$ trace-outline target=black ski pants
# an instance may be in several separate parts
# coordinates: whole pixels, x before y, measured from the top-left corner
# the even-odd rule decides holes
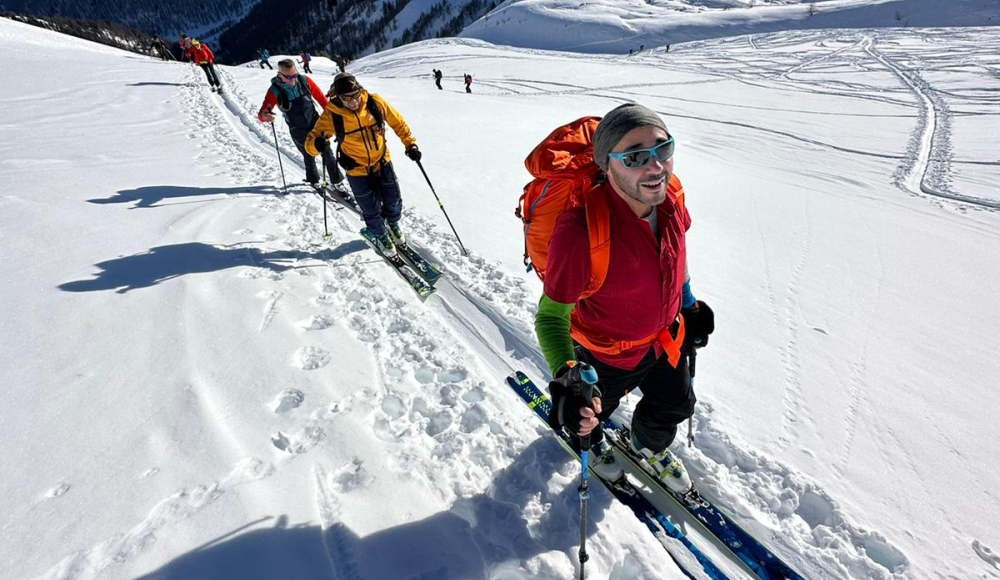
[[[210,86],[217,87],[221,87],[221,83],[216,73],[213,63],[199,63],[199,66],[204,70],[209,82]]]
[[[692,416],[696,400],[691,384],[687,356],[682,356],[676,368],[671,365],[666,354],[656,357],[655,351],[651,346],[645,357],[631,370],[621,369],[598,361],[592,353],[577,343],[575,347],[578,360],[592,365],[598,373],[598,383],[603,393],[601,397],[602,412],[598,416],[602,421],[610,417],[620,404],[621,398],[637,387],[643,392],[633,414],[631,430],[642,445],[655,453],[665,449],[674,441],[678,425]],[[598,429],[591,438],[592,445],[596,445],[603,437],[603,433]]]
[[[436,77],[435,82],[436,85],[439,90],[443,90],[442,86],[441,85],[441,79]]]
[[[305,140],[312,128],[290,127],[290,133],[294,143],[302,155],[306,171],[306,180],[311,183],[319,183],[320,177],[315,158],[308,154],[304,147]],[[322,161],[327,170],[329,182],[335,184],[339,183],[343,180],[343,176],[337,163],[334,155],[330,147],[321,152]]]
[[[310,62],[306,61],[304,62],[303,63],[303,68],[305,73],[312,74],[309,63]]]
[[[259,62],[260,68],[263,69],[265,65],[270,69],[273,70],[273,68],[271,64],[270,64],[268,60],[262,60],[260,61]]]

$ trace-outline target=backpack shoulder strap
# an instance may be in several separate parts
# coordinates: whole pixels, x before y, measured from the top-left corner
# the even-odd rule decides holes
[[[606,278],[610,261],[610,210],[605,193],[599,185],[588,190],[584,196],[590,244],[591,268],[591,278],[581,297],[585,298],[597,292],[603,284]]]
[[[675,174],[671,174],[668,184],[668,193],[674,196],[676,208],[683,213],[684,207],[684,189],[679,180]]]
[[[333,124],[337,142],[342,143],[344,139],[345,135],[345,130],[343,117],[339,114],[331,111],[331,119]]]
[[[385,122],[381,110],[376,102],[376,98],[374,94],[370,94],[366,104],[366,107],[374,119],[379,130],[384,129]]]
[[[290,102],[287,93],[273,82],[272,83],[269,90],[275,97],[278,108],[282,113],[287,114],[290,107]]]

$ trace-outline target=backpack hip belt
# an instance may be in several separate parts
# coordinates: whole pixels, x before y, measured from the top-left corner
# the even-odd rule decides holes
[[[684,341],[685,333],[684,317],[679,313],[674,321],[666,327],[638,340],[631,340],[615,341],[607,337],[597,335],[580,322],[574,311],[571,321],[570,335],[579,344],[590,351],[610,355],[617,355],[626,350],[638,347],[648,346],[658,340],[665,352],[672,367],[676,368],[681,356],[681,347]]]

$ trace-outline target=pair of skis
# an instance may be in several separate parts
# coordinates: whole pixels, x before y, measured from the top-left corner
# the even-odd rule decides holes
[[[668,488],[656,477],[645,470],[643,458],[634,452],[629,444],[629,429],[607,420],[603,425],[605,437],[615,449],[617,461],[623,462],[626,474],[614,481],[604,480],[592,471],[590,475],[601,482],[613,496],[626,506],[659,539],[679,568],[690,578],[708,577],[713,580],[732,580],[737,576],[720,568],[689,537],[693,531],[713,537],[712,549],[730,551],[730,560],[739,563],[739,570],[744,576],[765,580],[806,580],[802,576],[731,519],[728,515],[702,496],[695,494],[680,496]],[[552,403],[524,373],[517,372],[506,379],[507,383],[547,426]],[[701,566],[701,571],[692,571],[685,569],[683,562],[690,557],[678,557],[670,549],[677,546],[666,538],[673,538],[689,551]],[[579,460],[579,455],[571,446],[568,435],[564,431],[554,432],[563,448]]]
[[[375,237],[367,228],[363,228],[360,233],[366,244],[376,252],[413,290],[422,301],[428,297],[436,291],[435,284],[441,276],[441,272],[406,243],[396,243],[396,256],[387,256],[380,251],[375,243]]]
[[[376,245],[374,236],[369,232],[367,228],[363,228],[360,232],[362,238],[369,247],[374,251],[406,282],[422,301],[428,297],[436,291],[435,285],[442,275],[440,271],[407,243],[396,243],[397,256],[387,256],[380,251]],[[311,187],[326,201],[334,202],[354,212],[358,217],[362,217],[361,212],[355,200],[350,197],[342,197],[338,191],[332,189],[328,186],[315,185]]]

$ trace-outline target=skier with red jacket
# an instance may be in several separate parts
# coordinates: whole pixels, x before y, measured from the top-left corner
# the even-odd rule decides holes
[[[191,39],[189,48],[186,53],[187,57],[193,62],[204,70],[213,92],[222,90],[221,83],[214,67],[214,54],[207,44],[201,43],[195,39]]]
[[[681,461],[669,451],[680,423],[692,416],[696,398],[691,386],[689,360],[694,348],[704,347],[714,329],[714,313],[708,305],[693,296],[687,271],[685,234],[692,221],[683,201],[683,188],[673,171],[674,138],[656,112],[631,102],[614,109],[596,124],[591,117],[549,137],[580,136],[580,143],[542,143],[526,161],[537,182],[555,183],[555,173],[539,171],[557,160],[567,176],[582,179],[585,203],[557,214],[548,240],[544,288],[534,322],[539,343],[554,378],[549,386],[552,398],[551,427],[566,429],[578,446],[582,438],[597,447],[595,471],[610,480],[620,477],[621,469],[598,424],[615,410],[626,393],[638,387],[642,393],[631,420],[631,447],[643,457],[651,472],[679,495],[692,490],[691,481]],[[582,398],[581,381],[590,383],[596,369],[595,397],[591,400]],[[541,225],[536,218],[531,227],[537,231]]]

